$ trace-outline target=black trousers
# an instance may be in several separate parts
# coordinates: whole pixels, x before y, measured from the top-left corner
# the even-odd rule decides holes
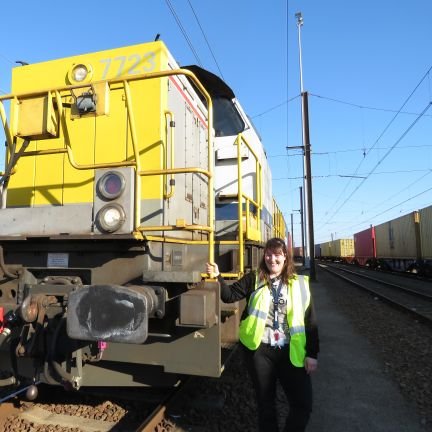
[[[276,385],[278,380],[286,395],[289,405],[289,414],[286,421],[284,432],[301,432],[305,430],[312,410],[312,389],[310,377],[303,367],[294,367],[289,358],[289,345],[282,348],[275,348],[265,344],[261,344],[256,351],[252,351],[242,345],[246,367],[252,380],[257,400],[259,432],[279,432],[278,417],[276,406]]]

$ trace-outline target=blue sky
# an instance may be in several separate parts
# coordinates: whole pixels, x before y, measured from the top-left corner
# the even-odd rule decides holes
[[[215,0],[134,0],[122,3],[112,0],[86,2],[80,10],[74,4],[48,0],[41,2],[23,0],[2,6],[3,21],[0,31],[3,43],[0,49],[0,93],[8,93],[10,89],[10,71],[16,59],[31,63],[149,41],[159,34],[180,64],[198,64],[224,77],[253,120],[262,137],[274,175],[274,193],[290,227],[290,215],[294,212],[294,238],[296,245],[300,245],[299,188],[302,184],[303,162],[297,150],[287,151],[286,147],[301,145],[300,91],[296,11],[303,13],[302,41],[304,89],[309,92],[309,110],[312,159],[314,220],[316,244],[335,238],[350,238],[354,233],[432,204],[432,106],[432,77],[428,72],[432,65],[432,2],[428,0],[405,2],[363,0],[362,2],[303,0]],[[192,45],[191,50],[167,3],[172,5]]]

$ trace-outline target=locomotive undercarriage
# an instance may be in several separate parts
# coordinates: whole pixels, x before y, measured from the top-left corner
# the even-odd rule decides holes
[[[77,389],[82,386],[119,386],[174,385],[181,374],[219,376],[222,368],[221,351],[221,327],[229,328],[230,333],[238,328],[236,306],[229,306],[221,318],[218,283],[204,282],[198,269],[203,269],[206,257],[205,246],[136,241],[132,239],[96,241],[80,240],[64,242],[45,239],[28,239],[24,241],[2,242],[0,265],[3,275],[0,281],[0,376],[0,385],[39,382],[63,385]],[[236,335],[230,334],[225,339],[230,342],[235,341]]]

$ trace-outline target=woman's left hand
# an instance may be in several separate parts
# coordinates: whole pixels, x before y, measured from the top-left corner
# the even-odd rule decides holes
[[[310,357],[306,357],[305,359],[305,363],[304,363],[307,374],[309,374],[316,371],[317,369],[318,363],[317,359],[312,358]]]

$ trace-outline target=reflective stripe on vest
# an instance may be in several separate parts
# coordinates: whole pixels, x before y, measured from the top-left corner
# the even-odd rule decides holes
[[[305,312],[310,303],[310,294],[307,276],[295,276],[297,277],[289,280],[288,291],[288,300],[291,304],[287,306],[287,319],[290,335],[290,359],[293,365],[300,367],[304,366],[306,339],[304,318]],[[267,284],[262,284],[258,286],[258,277],[257,275],[254,292],[251,295],[248,304],[248,315],[240,324],[240,341],[248,348],[252,350],[256,350],[260,344],[265,330],[265,325],[271,302],[271,294]]]

